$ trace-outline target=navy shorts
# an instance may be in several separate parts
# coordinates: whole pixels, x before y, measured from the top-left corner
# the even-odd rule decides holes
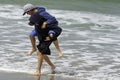
[[[35,29],[31,31],[30,34],[32,37],[38,36],[37,35],[36,30]],[[50,34],[52,31],[55,35],[57,33],[53,30],[51,30],[47,33]],[[57,37],[53,36],[55,37],[51,40],[53,41],[57,40]],[[60,34],[60,33],[59,32],[59,34]]]
[[[36,30],[35,29],[31,31],[30,34],[30,35],[34,37],[37,36]],[[53,30],[51,30],[47,33],[50,34],[52,31],[55,35],[56,32]]]
[[[35,29],[31,31],[30,34],[30,35],[34,37],[37,36],[36,30]]]

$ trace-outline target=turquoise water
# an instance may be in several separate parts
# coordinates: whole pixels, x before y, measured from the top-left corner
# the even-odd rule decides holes
[[[22,9],[23,5],[27,3],[27,2],[32,3],[37,6],[39,5],[47,7],[48,12],[55,16],[58,20],[60,24],[60,25],[63,29],[63,32],[59,38],[59,41],[61,49],[63,53],[63,58],[59,59],[55,49],[54,45],[51,45],[52,55],[50,56],[51,60],[55,63],[56,67],[56,75],[63,77],[73,77],[74,79],[81,80],[119,80],[120,78],[119,76],[120,72],[120,38],[119,33],[120,35],[120,14],[119,16],[120,10],[119,12],[120,4],[119,6],[120,1],[118,0],[65,0],[12,0],[0,0],[0,37],[0,57],[1,55],[0,62],[0,70],[6,71],[19,72],[29,73],[35,70],[37,62],[36,56],[35,53],[31,56],[26,56],[27,51],[31,48],[29,39],[28,38],[29,33],[30,33],[33,28],[27,25],[29,16],[25,15],[26,16],[22,16],[23,11]],[[50,73],[50,69],[48,65],[44,62],[42,70],[42,74],[46,74]]]
[[[20,5],[22,6],[27,3],[31,3],[37,5],[46,6],[47,8],[54,9],[63,9],[61,10],[65,9],[65,10],[84,11],[97,12],[101,13],[114,14],[118,14],[119,16],[120,10],[119,11],[120,6],[119,3],[120,5],[120,0],[0,0],[0,3],[3,4],[11,4]]]

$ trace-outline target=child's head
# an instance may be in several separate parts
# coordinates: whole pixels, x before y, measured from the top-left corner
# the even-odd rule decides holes
[[[29,21],[29,25],[36,25],[34,26],[39,25],[41,27],[42,24],[44,24],[42,23],[46,21],[45,18],[44,18],[41,16],[40,15],[37,11],[36,13],[32,14],[30,18],[29,19],[30,23]]]
[[[31,15],[35,12],[36,8],[36,7],[29,3],[25,5],[24,5],[23,9],[24,11],[23,15],[25,15],[27,13],[29,15]]]

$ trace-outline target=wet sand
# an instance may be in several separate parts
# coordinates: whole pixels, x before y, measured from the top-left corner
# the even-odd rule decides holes
[[[35,76],[28,74],[23,73],[11,72],[6,72],[0,71],[0,80],[77,80],[79,79],[75,79],[70,77],[65,77],[53,75],[46,75],[48,74],[39,76]]]

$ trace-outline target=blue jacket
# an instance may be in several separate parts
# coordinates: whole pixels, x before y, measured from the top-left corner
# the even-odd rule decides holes
[[[48,35],[49,37],[49,34],[53,33],[54,34],[53,38],[50,39],[52,40],[56,40],[57,38],[60,34],[62,30],[61,28],[53,24],[54,22],[54,21],[50,23],[52,25],[47,25],[45,29],[42,29],[40,26],[44,23],[42,22],[48,21],[44,18],[42,18],[44,17],[40,15],[39,12],[35,12],[37,13],[32,14],[30,18],[29,19],[30,22],[29,23],[30,25],[34,25],[35,27],[35,28],[39,41],[44,41],[45,40]],[[56,22],[56,21],[55,20],[55,22]]]
[[[45,18],[47,23],[47,25],[54,25],[52,24],[57,25],[58,25],[58,22],[55,17],[51,15],[47,12],[46,13],[46,9],[43,7],[37,7],[38,12],[40,15],[41,16]]]

